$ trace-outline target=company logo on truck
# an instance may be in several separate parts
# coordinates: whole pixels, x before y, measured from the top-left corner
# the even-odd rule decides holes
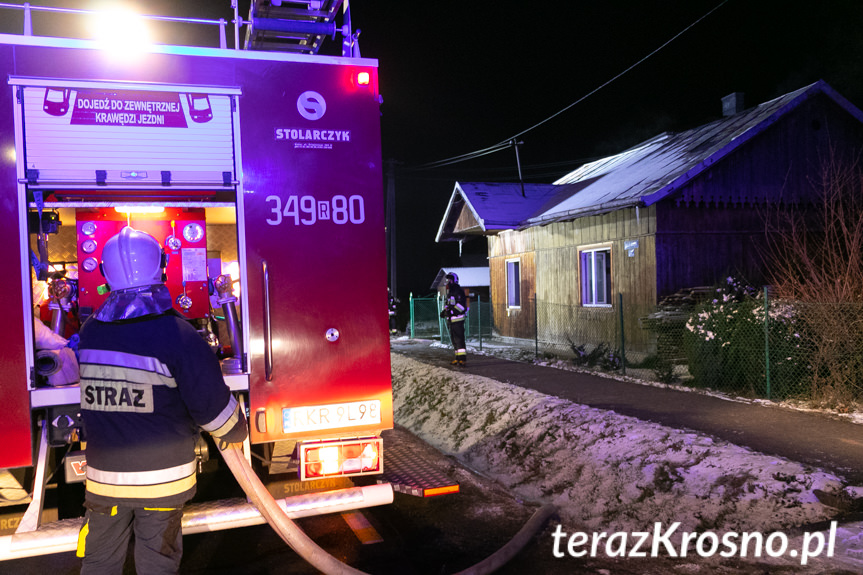
[[[322,95],[314,91],[306,91],[301,94],[297,101],[297,109],[301,116],[308,120],[316,121],[322,118],[326,111],[326,102]]]
[[[333,149],[333,142],[351,142],[351,130],[323,129],[310,129],[298,127],[279,127],[274,129],[274,140],[293,141],[295,149]],[[302,93],[297,100],[297,109],[300,115],[307,120],[314,121],[320,120],[326,112],[327,107],[325,99],[320,93],[310,90]]]
[[[292,140],[296,142],[350,142],[351,134],[350,130],[317,130],[297,128],[275,128],[275,140]]]

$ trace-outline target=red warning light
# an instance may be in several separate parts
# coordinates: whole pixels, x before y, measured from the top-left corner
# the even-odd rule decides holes
[[[369,72],[362,71],[357,74],[357,83],[362,86],[366,86],[370,84],[370,76]]]

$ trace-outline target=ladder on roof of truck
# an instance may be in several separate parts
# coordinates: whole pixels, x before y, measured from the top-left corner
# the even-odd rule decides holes
[[[328,37],[334,40],[337,34],[342,36],[341,57],[360,58],[358,42],[359,31],[352,32],[349,0],[251,0],[248,21],[239,17],[237,0],[230,0],[235,15],[233,21],[235,50],[239,45],[239,31],[242,26],[246,27],[245,41],[243,46],[245,50],[284,52],[317,56]],[[0,8],[22,10],[24,14],[23,35],[33,36],[31,12],[64,13],[86,15],[99,13],[98,11],[72,8],[38,6],[27,3],[23,5],[0,3]],[[213,20],[194,18],[142,15],[142,19],[179,23],[206,25],[217,25],[220,29],[220,48],[227,49],[226,29],[227,19]],[[342,14],[342,25],[338,26],[336,20],[340,10]]]
[[[244,49],[251,50],[289,52],[316,55],[327,38],[335,39],[337,33],[342,35],[342,57],[360,57],[357,39],[359,32],[353,33],[351,28],[349,0],[252,0],[246,28]],[[342,26],[337,26],[336,19],[340,11],[343,13]]]

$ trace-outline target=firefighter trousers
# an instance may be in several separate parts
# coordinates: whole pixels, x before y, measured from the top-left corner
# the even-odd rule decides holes
[[[465,362],[467,358],[465,335],[465,321],[460,321],[450,322],[450,335],[452,344],[455,351],[455,357],[457,361]]]
[[[182,555],[182,509],[153,509],[116,506],[106,509],[88,508],[78,541],[78,556],[83,558],[81,575],[122,574],[131,535],[134,533],[134,556],[136,572],[140,574],[178,574]]]

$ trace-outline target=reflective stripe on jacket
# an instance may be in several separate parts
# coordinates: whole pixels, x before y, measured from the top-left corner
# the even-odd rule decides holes
[[[452,322],[464,321],[467,311],[467,300],[466,295],[462,287],[457,284],[453,284],[448,287],[447,297],[445,301],[445,309],[447,312],[447,319]]]
[[[238,403],[224,382],[218,360],[197,331],[182,318],[169,313],[116,322],[102,322],[92,318],[82,326],[80,343],[81,395],[82,418],[86,443],[87,471],[86,496],[88,502],[113,505],[120,504],[153,507],[178,507],[194,495],[197,465],[195,446],[201,428],[218,437],[228,434],[241,424],[245,435],[245,418],[240,414]]]

